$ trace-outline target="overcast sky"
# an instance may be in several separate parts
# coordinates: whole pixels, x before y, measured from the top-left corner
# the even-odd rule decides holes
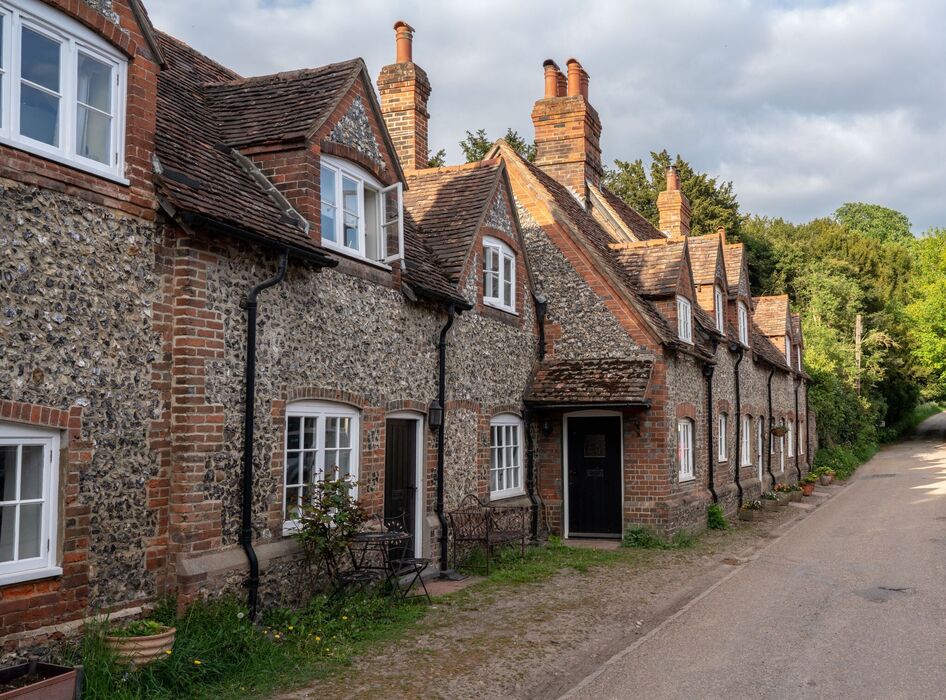
[[[390,0],[149,0],[147,4],[154,24],[246,76],[312,66],[361,56],[373,77],[394,58],[393,21],[403,18],[415,28],[414,60],[426,70],[432,83],[430,141],[432,150],[446,147],[450,164],[460,160],[459,142],[466,129],[486,128],[492,139],[511,127],[532,139],[531,107],[543,90],[542,61],[551,57],[564,68],[567,57],[577,57],[591,76],[590,99],[602,118],[604,162],[645,158],[652,149],[679,153],[697,168],[734,182],[743,211],[801,221],[831,213],[845,201],[866,201],[892,207],[907,214],[917,231],[946,224],[946,69],[946,4],[939,0],[772,1],[724,0],[587,0],[451,0],[394,2]]]

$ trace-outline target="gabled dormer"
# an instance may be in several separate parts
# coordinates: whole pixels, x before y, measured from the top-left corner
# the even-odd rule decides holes
[[[728,303],[729,290],[723,253],[724,234],[718,233],[688,238],[690,259],[692,264],[694,281],[696,285],[696,299],[700,306],[712,318],[716,332],[726,336],[729,323]]]
[[[796,313],[791,313],[791,320],[793,343],[793,357],[794,355],[793,369],[800,373],[804,373],[804,363],[803,359],[804,347],[804,341],[802,332],[801,319],[800,314]]]
[[[754,321],[761,332],[782,356],[784,363],[789,367],[794,367],[792,322],[789,304],[789,299],[787,295],[755,297]]]
[[[745,347],[752,347],[753,302],[750,290],[748,268],[743,244],[727,244],[723,242],[723,251],[728,290],[728,320],[735,332],[737,341]]]

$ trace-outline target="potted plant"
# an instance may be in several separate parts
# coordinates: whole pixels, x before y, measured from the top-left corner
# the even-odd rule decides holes
[[[773,491],[777,499],[778,505],[783,506],[787,506],[790,499],[791,487],[786,482],[779,482],[774,486]]]
[[[777,495],[773,492],[767,492],[762,495],[762,505],[765,510],[774,510],[778,508],[779,504]]]
[[[120,627],[110,630],[109,634],[104,637],[104,644],[116,655],[118,662],[134,664],[138,666],[147,664],[157,659],[162,658],[172,649],[176,632],[175,627],[169,627],[153,620],[134,620]]]
[[[761,500],[755,499],[744,503],[739,510],[738,516],[741,520],[748,521],[759,519],[763,507]]]
[[[811,496],[819,477],[813,473],[808,473],[802,480],[800,485],[804,496]]]
[[[826,486],[833,482],[834,475],[835,471],[825,467],[821,467],[814,471],[820,481],[821,485]]]
[[[69,667],[40,662],[37,658],[30,658],[28,661],[0,669],[0,700],[11,700],[15,698],[23,700],[78,700],[81,695],[82,676],[83,670],[81,666]]]
[[[775,437],[781,437],[787,435],[787,430],[786,426],[782,425],[779,425],[772,427],[771,432]]]
[[[790,484],[789,499],[792,502],[798,502],[802,500],[803,496],[803,492],[801,486],[798,484]]]

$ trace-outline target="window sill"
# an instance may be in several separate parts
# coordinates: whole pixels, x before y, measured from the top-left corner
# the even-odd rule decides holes
[[[63,572],[63,568],[56,566],[50,566],[37,569],[33,569],[6,574],[0,574],[0,586],[6,586],[24,582],[61,576]]]
[[[519,314],[515,311],[514,307],[507,307],[498,303],[492,301],[484,297],[483,301],[484,305],[496,310],[501,311],[510,315],[515,316],[519,316]]]
[[[354,261],[362,263],[386,271],[391,271],[392,267],[385,263],[373,260],[369,258],[362,256],[355,252],[336,245],[329,241],[323,241],[323,246],[329,251]]]
[[[490,502],[491,504],[496,502],[520,497],[526,495],[524,488],[520,489],[516,489],[490,493]]]
[[[679,484],[683,484],[697,481],[695,475],[689,476],[682,476],[682,475],[678,477]]]
[[[106,167],[97,167],[93,165],[94,161],[78,161],[39,146],[15,139],[5,134],[0,134],[0,143],[11,148],[25,152],[35,156],[61,164],[80,172],[90,174],[116,183],[125,186],[129,186],[130,182],[127,178]]]

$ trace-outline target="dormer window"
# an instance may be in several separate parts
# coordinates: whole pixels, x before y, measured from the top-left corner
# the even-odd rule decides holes
[[[322,241],[325,246],[349,255],[378,263],[387,263],[403,259],[403,245],[402,186],[399,182],[385,188],[366,171],[353,164],[322,155],[320,172],[321,222]]]
[[[678,335],[679,339],[687,343],[693,343],[693,333],[692,310],[691,302],[683,297],[678,296],[676,299],[677,305]]]
[[[785,358],[787,366],[790,368],[792,367],[792,363],[791,344],[790,338],[786,336],[785,341]]]
[[[0,4],[0,142],[73,167],[125,183],[123,170],[126,59],[109,44],[79,23],[37,0],[19,0],[14,5]]]
[[[725,313],[724,298],[722,290],[718,287],[714,287],[714,304],[715,320],[717,329],[720,333],[724,333],[725,321]]]
[[[796,363],[796,367],[797,371],[802,372],[802,357],[801,346],[797,344],[795,354]]]
[[[484,291],[483,295],[484,303],[511,313],[515,313],[516,261],[516,255],[509,246],[497,239],[489,237],[484,237]]]
[[[739,342],[745,346],[749,346],[748,319],[748,311],[745,303],[740,301],[737,306]]]

